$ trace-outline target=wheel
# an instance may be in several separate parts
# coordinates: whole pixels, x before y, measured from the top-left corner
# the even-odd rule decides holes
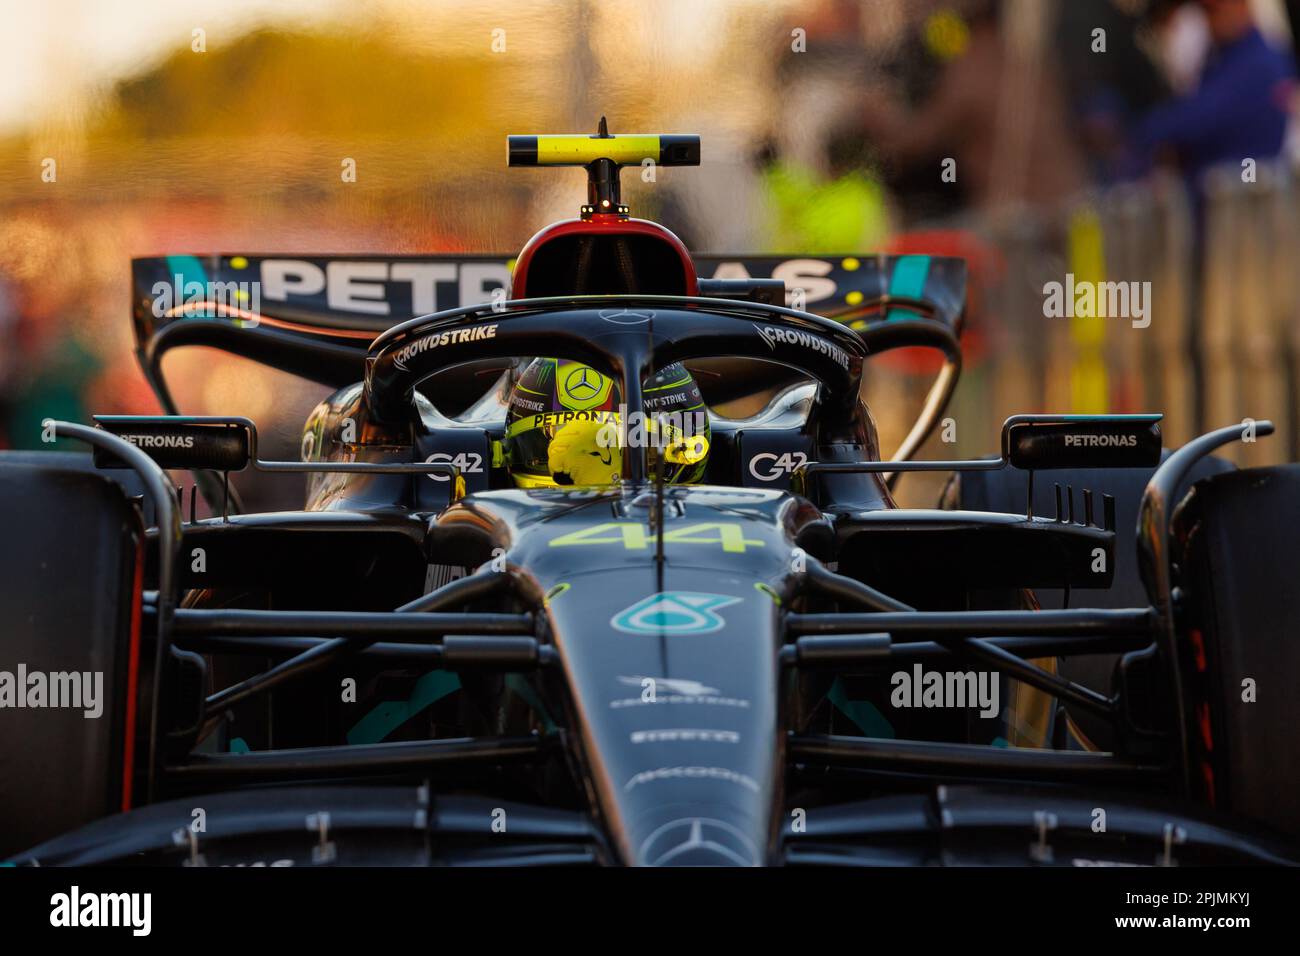
[[[1300,589],[1300,463],[1223,474],[1197,483],[1174,516],[1175,555],[1181,640],[1195,780],[1205,798],[1217,808],[1241,814],[1300,837],[1300,741],[1295,734],[1300,715]]]
[[[0,858],[131,804],[134,781],[126,769],[137,752],[134,724],[146,720],[129,696],[136,687],[131,664],[139,656],[144,533],[140,512],[117,482],[94,470],[88,455],[0,453],[0,620],[6,623],[0,630]]]

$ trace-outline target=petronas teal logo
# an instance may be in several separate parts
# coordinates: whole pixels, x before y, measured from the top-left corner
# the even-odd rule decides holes
[[[721,608],[740,602],[740,598],[717,594],[681,591],[666,591],[652,595],[632,605],[611,618],[611,625],[619,631],[637,634],[670,634],[695,635],[711,633],[722,629],[726,622],[716,611]]]

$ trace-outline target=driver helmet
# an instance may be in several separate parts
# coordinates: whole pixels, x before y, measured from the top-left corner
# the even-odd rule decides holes
[[[623,423],[619,387],[611,378],[582,363],[551,358],[532,359],[517,380],[510,397],[502,446],[506,465],[517,487],[546,488],[573,486],[610,486],[621,481],[623,446],[646,446],[650,476],[662,467],[664,481],[671,483],[696,483],[702,480],[706,466],[710,437],[707,411],[695,378],[679,363],[670,364],[649,377],[643,385],[643,414]]]

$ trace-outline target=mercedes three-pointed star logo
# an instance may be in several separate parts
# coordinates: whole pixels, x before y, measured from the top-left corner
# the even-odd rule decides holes
[[[658,828],[643,841],[639,854],[642,864],[650,866],[728,866],[751,867],[759,865],[760,857],[756,846],[742,830],[722,820],[697,817],[689,817],[675,820]]]
[[[599,375],[592,369],[586,366],[577,366],[567,375],[564,382],[565,391],[576,400],[585,401],[596,396],[601,391],[601,383]]]
[[[643,325],[652,320],[654,315],[654,311],[638,311],[624,308],[619,310],[603,310],[598,313],[604,321],[620,325]]]

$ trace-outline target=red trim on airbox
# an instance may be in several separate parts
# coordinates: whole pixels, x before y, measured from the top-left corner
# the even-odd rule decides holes
[[[512,276],[511,299],[528,298],[526,285],[528,272],[533,256],[543,246],[554,239],[575,235],[586,235],[610,237],[624,235],[655,237],[673,248],[681,262],[686,282],[685,295],[698,296],[698,282],[693,259],[683,242],[672,232],[660,224],[646,220],[628,218],[614,214],[597,213],[586,219],[563,220],[547,226],[534,235],[520,252]]]

